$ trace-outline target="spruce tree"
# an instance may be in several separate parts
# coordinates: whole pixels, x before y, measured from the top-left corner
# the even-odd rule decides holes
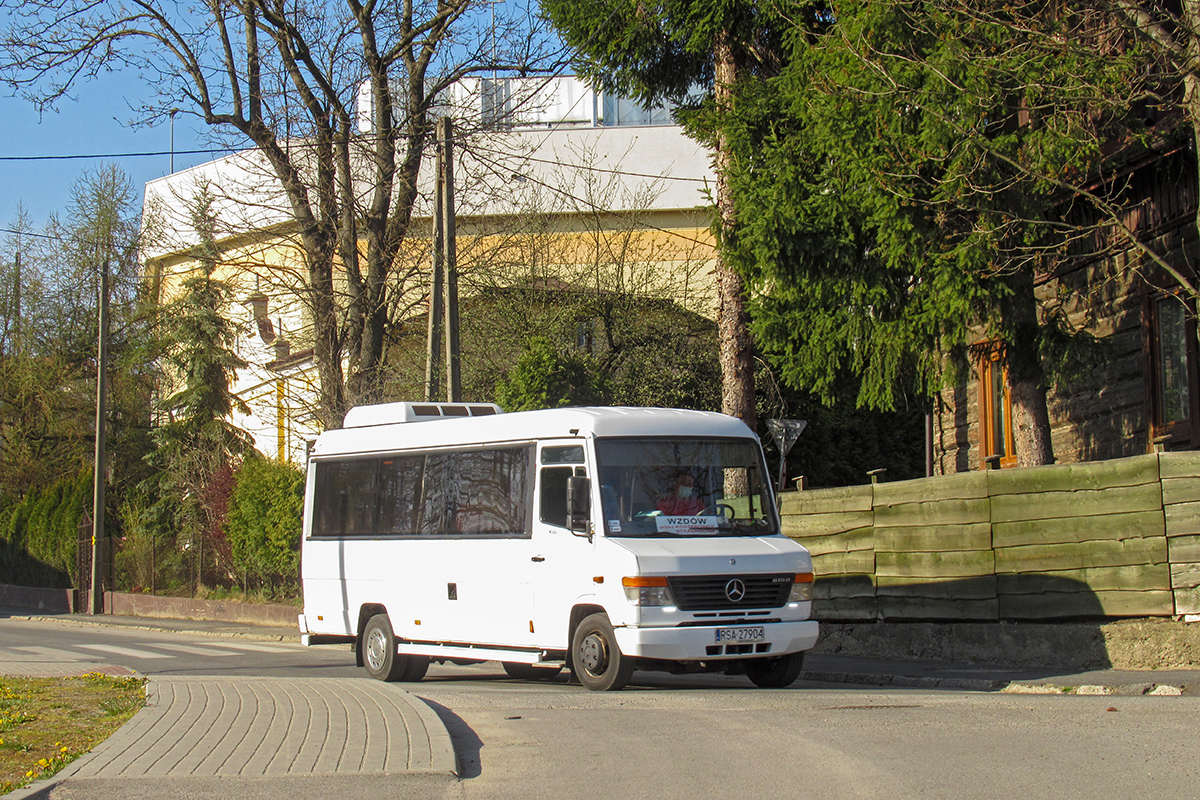
[[[230,566],[222,526],[232,486],[231,476],[243,457],[253,451],[252,439],[229,419],[233,412],[249,413],[245,403],[231,391],[237,370],[247,365],[235,352],[237,329],[223,316],[231,295],[230,287],[215,275],[221,254],[215,241],[212,196],[204,191],[196,199],[191,220],[201,239],[192,251],[200,273],[183,282],[181,295],[160,310],[160,329],[168,376],[177,386],[163,403],[171,418],[153,432],[158,448],[149,456],[159,471],[152,480],[158,500],[150,516],[158,521],[160,535],[176,532],[182,546],[197,553],[196,582],[202,584],[207,556],[228,572]]]
[[[702,101],[719,115],[733,114],[740,85],[773,74],[778,68],[780,33],[787,23],[779,4],[737,0],[715,3],[696,0],[658,0],[654,2],[611,2],[607,0],[543,0],[542,7],[568,44],[581,54],[576,67],[599,85],[649,104],[666,100],[693,107]],[[746,304],[746,288],[741,275],[728,262],[725,251],[736,240],[740,206],[728,183],[733,155],[723,127],[692,126],[688,132],[713,150],[717,176],[715,195],[717,217],[714,227],[721,245],[715,272],[718,285],[718,340],[722,379],[722,411],[743,419],[752,429],[757,427],[754,374],[754,349]]]
[[[1083,245],[1108,220],[1096,209],[1081,222],[1068,215],[1085,201],[1103,207],[1112,197],[1095,191],[1084,201],[1079,188],[1096,179],[1116,143],[1140,147],[1140,132],[1126,122],[1133,58],[1095,49],[1105,22],[1092,15],[1048,15],[1042,6],[1017,3],[999,8],[957,0],[864,2],[831,2],[817,26],[790,28],[778,76],[741,87],[735,113],[718,118],[734,153],[730,181],[743,210],[731,258],[751,283],[756,339],[789,384],[831,396],[846,371],[859,377],[858,403],[883,410],[920,402],[965,364],[979,340],[995,341],[1008,372],[1018,463],[1028,465],[1052,461],[1046,400],[1046,350],[1066,331],[1037,304],[1033,285],[1080,258],[1098,255]]]

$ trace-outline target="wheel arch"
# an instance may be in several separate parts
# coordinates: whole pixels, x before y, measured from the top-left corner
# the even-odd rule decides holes
[[[603,613],[607,615],[607,611],[603,606],[596,604],[585,604],[576,604],[571,611],[567,635],[568,649],[568,654],[570,651],[570,645],[576,629],[581,621],[588,616],[595,613]]]
[[[374,603],[364,603],[359,610],[354,646],[356,666],[364,667],[363,654],[363,634],[368,621],[377,614],[389,614],[384,604]]]

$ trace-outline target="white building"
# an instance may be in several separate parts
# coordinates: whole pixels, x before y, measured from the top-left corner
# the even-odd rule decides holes
[[[553,221],[566,236],[595,224],[626,232],[635,230],[657,249],[629,269],[640,269],[642,292],[671,298],[690,311],[715,318],[716,291],[710,274],[714,255],[706,207],[714,176],[709,154],[672,123],[668,109],[643,110],[635,104],[597,92],[576,78],[468,80],[453,89],[444,106],[460,132],[454,156],[460,263],[469,293],[472,247],[517,232],[533,212]],[[233,421],[251,433],[262,453],[302,464],[308,442],[319,432],[311,411],[317,395],[310,342],[311,319],[303,302],[306,271],[286,243],[293,229],[284,194],[258,150],[243,151],[147,183],[144,206],[149,226],[161,232],[146,249],[147,271],[165,297],[195,263],[188,251],[199,241],[188,211],[202,186],[211,194],[224,250],[221,275],[244,301],[230,313],[243,330],[238,353],[251,365],[239,374],[235,389],[253,413]],[[432,159],[426,159],[415,230],[429,229]],[[358,106],[360,132],[368,133],[374,125],[369,94],[362,94]],[[428,265],[428,240],[412,238],[413,262]],[[512,257],[489,260],[487,280],[505,280],[495,269],[498,261],[512,269]],[[413,294],[414,312],[424,303],[423,290]]]

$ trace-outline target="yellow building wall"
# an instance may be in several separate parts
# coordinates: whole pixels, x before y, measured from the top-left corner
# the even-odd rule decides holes
[[[461,219],[456,240],[460,296],[467,297],[478,288],[527,285],[629,294],[640,297],[672,300],[689,311],[714,320],[716,312],[715,242],[701,212],[669,211],[628,215],[536,215],[499,219]],[[226,315],[240,327],[238,354],[250,364],[233,388],[252,410],[249,418],[234,420],[252,434],[261,453],[302,464],[307,441],[319,432],[314,411],[317,400],[316,371],[311,358],[312,320],[307,301],[308,275],[301,243],[285,230],[226,239],[214,277],[230,285],[236,300]],[[393,271],[404,318],[426,314],[430,274],[428,221],[418,222],[404,245]],[[156,258],[147,266],[161,303],[177,297],[185,280],[199,273],[199,263],[184,252]],[[345,278],[335,264],[335,287],[345,288]]]

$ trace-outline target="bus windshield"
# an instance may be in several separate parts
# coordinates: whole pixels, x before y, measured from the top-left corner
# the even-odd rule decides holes
[[[598,438],[596,442],[598,477],[601,489],[603,531],[611,537],[700,537],[744,535],[761,536],[779,532],[769,490],[764,481],[764,469],[759,448],[749,439],[648,438]]]

